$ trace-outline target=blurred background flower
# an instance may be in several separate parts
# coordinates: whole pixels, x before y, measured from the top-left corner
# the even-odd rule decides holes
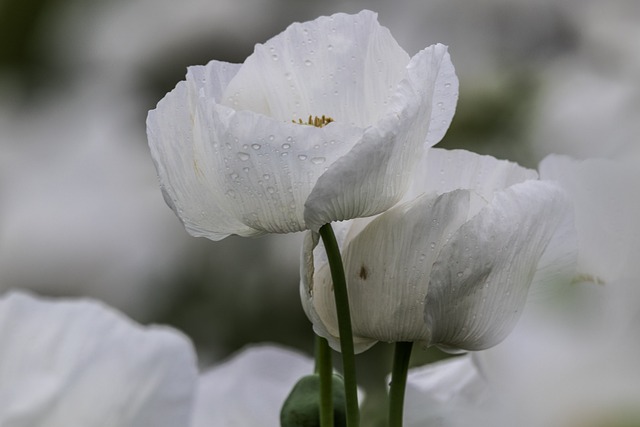
[[[378,12],[381,24],[388,27],[410,56],[429,43],[447,43],[460,80],[460,100],[450,131],[439,146],[472,150],[534,167],[547,153],[556,152],[582,157],[593,155],[638,160],[640,36],[640,5],[636,0],[588,1],[459,0],[399,1],[365,0],[311,2],[288,0],[186,0],[179,3],[167,0],[114,0],[110,2],[67,0],[1,0],[0,5],[0,290],[30,288],[45,294],[94,296],[112,304],[136,319],[169,323],[186,332],[195,342],[203,365],[219,359],[249,342],[269,340],[311,351],[311,327],[300,306],[298,290],[299,235],[249,239],[229,238],[217,243],[189,237],[162,199],[147,146],[144,121],[148,110],[184,77],[187,65],[204,64],[211,59],[240,63],[251,53],[254,44],[269,39],[294,21],[303,21],[341,11],[352,13],[367,8]],[[389,348],[382,345],[360,357],[363,386],[384,391]],[[414,365],[442,355],[415,349]],[[379,394],[368,392],[372,403]]]

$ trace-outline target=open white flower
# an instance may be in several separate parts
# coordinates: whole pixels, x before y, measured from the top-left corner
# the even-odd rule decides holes
[[[418,341],[453,349],[477,350],[491,347],[504,339],[514,326],[524,306],[530,285],[543,277],[557,279],[560,273],[573,274],[572,266],[575,261],[572,212],[563,192],[554,184],[536,180],[537,173],[512,163],[459,150],[453,151],[435,149],[430,151],[416,172],[412,187],[402,203],[373,219],[359,219],[337,226],[351,305],[351,314],[356,351],[363,351],[377,342]],[[305,239],[301,277],[301,295],[304,308],[318,334],[328,339],[333,348],[339,347],[332,282],[328,264],[316,234],[309,232]]]
[[[167,328],[139,326],[102,304],[85,300],[47,300],[35,298],[23,293],[9,293],[0,299],[0,425],[16,427],[138,427],[143,426],[166,427],[185,426],[189,424],[197,376],[194,349],[182,334]]]
[[[264,44],[258,44],[243,65],[212,61],[205,66],[190,67],[186,78],[149,113],[147,124],[149,143],[165,198],[192,235],[219,240],[231,234],[249,236],[273,232],[282,233],[314,229],[333,221],[373,215],[388,209],[400,199],[409,185],[411,174],[424,149],[439,142],[449,125],[457,102],[457,79],[445,45],[433,45],[410,57],[395,41],[388,30],[378,24],[375,12],[363,11],[356,15],[338,14],[302,24],[296,23]],[[304,125],[310,116],[317,126]]]

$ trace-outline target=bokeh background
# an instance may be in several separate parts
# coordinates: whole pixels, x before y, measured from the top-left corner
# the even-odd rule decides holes
[[[459,108],[441,147],[470,149],[534,167],[548,153],[564,153],[580,158],[597,156],[639,162],[640,156],[640,7],[638,0],[370,0],[312,2],[301,0],[0,0],[0,292],[21,287],[46,295],[82,296],[100,299],[144,323],[169,323],[192,337],[204,368],[251,342],[271,341],[312,352],[311,327],[300,308],[298,289],[299,234],[247,239],[231,237],[219,242],[189,237],[162,198],[145,138],[145,114],[184,76],[187,67],[214,59],[242,63],[256,44],[268,40],[294,21],[304,21],[337,12],[378,11],[380,20],[410,55],[437,41],[448,45],[460,79]],[[360,357],[360,375],[375,407],[376,397],[383,387],[390,360],[389,345],[380,344]],[[414,355],[414,365],[444,356],[434,350],[419,349]]]

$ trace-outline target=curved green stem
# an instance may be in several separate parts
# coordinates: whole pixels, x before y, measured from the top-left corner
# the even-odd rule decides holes
[[[327,340],[316,335],[315,358],[315,372],[319,375],[320,381],[320,427],[334,427],[334,422],[333,394],[332,392],[333,370],[332,366],[331,353]]]
[[[325,224],[319,230],[328,258],[333,284],[339,331],[345,389],[347,427],[359,427],[359,413],[354,347],[347,288],[343,264],[338,244],[330,224]]]
[[[402,427],[403,423],[403,416],[404,400],[407,376],[409,364],[413,343],[411,342],[396,342],[395,347],[392,376],[389,394],[389,427]]]

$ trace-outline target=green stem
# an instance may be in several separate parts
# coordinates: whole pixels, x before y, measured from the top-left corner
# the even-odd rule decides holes
[[[332,387],[333,376],[332,367],[331,352],[327,340],[316,335],[315,362],[315,372],[319,375],[320,381],[320,427],[334,427],[334,413]]]
[[[330,224],[325,224],[319,230],[325,249],[328,258],[333,284],[339,331],[345,389],[347,427],[359,427],[359,413],[354,348],[347,287],[341,255],[335,236]]]
[[[392,376],[389,394],[389,427],[402,427],[403,423],[403,418],[404,400],[407,376],[409,364],[413,343],[411,342],[396,342],[395,347]]]

